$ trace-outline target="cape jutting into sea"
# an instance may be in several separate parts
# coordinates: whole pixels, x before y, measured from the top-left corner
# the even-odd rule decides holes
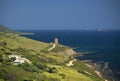
[[[76,48],[75,51],[80,52],[92,52],[94,53],[83,55],[85,56],[79,57],[78,58],[78,59],[83,60],[91,60],[98,63],[99,62],[103,62],[103,63],[107,62],[109,66],[109,68],[113,71],[114,75],[113,76],[119,81],[120,79],[120,48],[120,31],[118,30],[108,30],[104,31],[90,30],[89,31],[85,30],[22,30],[22,32],[27,32],[34,33],[34,35],[22,35],[24,36],[33,39],[45,42],[51,42],[55,39],[53,38],[57,38],[59,39],[59,43],[65,45],[75,48]]]

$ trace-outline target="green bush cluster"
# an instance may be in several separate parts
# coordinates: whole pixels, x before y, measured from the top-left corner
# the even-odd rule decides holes
[[[42,70],[46,70],[47,67],[48,69],[47,64],[38,62],[39,63],[34,63],[34,65],[38,68]]]
[[[39,69],[35,66],[32,64],[30,64],[26,62],[19,65],[19,66],[23,68],[25,70],[31,72],[39,72]]]
[[[0,41],[0,46],[4,46],[3,47],[7,46],[7,42],[3,41]]]
[[[61,75],[63,80],[65,78],[65,74],[59,73],[60,77]]]
[[[54,67],[50,68],[49,68],[48,72],[51,73],[57,73],[59,71]]]
[[[56,53],[65,51],[66,47],[64,46],[57,45],[54,49],[51,50],[51,52],[55,52]]]

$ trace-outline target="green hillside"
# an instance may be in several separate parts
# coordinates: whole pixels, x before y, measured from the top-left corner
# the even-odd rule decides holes
[[[66,48],[68,52],[68,47],[61,45],[56,46],[53,50],[49,51],[47,50],[52,47],[50,44],[42,42],[37,41],[20,36],[12,33],[6,33],[0,32],[0,81],[104,81],[102,78],[98,77],[93,68],[88,67],[82,62],[78,60],[73,61],[73,65],[68,66],[69,62],[74,59],[74,57],[69,55],[65,54]],[[20,58],[24,58],[30,61],[30,62],[25,61],[24,63],[21,63],[17,65],[15,65],[15,62],[16,58],[9,58],[9,55],[18,55],[22,57]]]
[[[12,32],[14,31],[2,25],[0,25],[0,32]]]

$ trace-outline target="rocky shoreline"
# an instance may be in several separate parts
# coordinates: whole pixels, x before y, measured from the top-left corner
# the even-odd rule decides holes
[[[96,74],[97,74],[99,77],[101,77],[101,78],[105,78],[105,81],[116,81],[114,79],[112,70],[109,68],[109,64],[106,62],[104,63],[104,62],[97,63],[92,61],[92,60],[87,60],[87,59],[86,60],[81,60],[82,62],[84,62],[86,66],[90,67],[89,67],[94,69]],[[75,57],[77,58],[77,57],[81,57],[87,54],[90,54],[95,52],[82,52],[80,53],[80,52],[76,53]],[[79,59],[80,60],[80,59]]]

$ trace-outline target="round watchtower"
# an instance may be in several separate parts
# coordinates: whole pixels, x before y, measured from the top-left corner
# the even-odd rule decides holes
[[[55,45],[58,45],[58,38],[55,38],[54,41]]]

